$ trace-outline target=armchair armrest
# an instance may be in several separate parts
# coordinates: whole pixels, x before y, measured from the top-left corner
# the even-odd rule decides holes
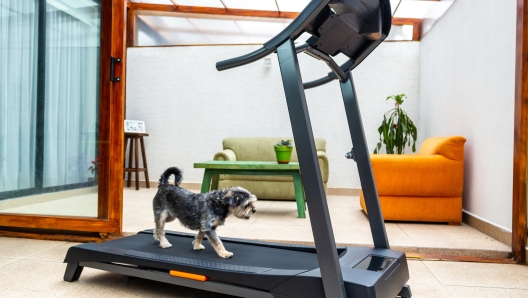
[[[426,156],[414,155],[398,155],[383,154],[379,155],[371,155],[371,161],[375,179],[379,195],[404,196],[461,196],[463,189],[464,163],[460,161],[451,160],[441,155],[430,155]]]
[[[325,151],[317,151],[317,155],[319,163],[320,169],[321,169],[322,179],[323,183],[327,183],[329,178],[329,167],[328,158]]]
[[[235,161],[237,160],[236,158],[236,154],[230,149],[226,149],[222,151],[215,154],[214,159],[215,160]]]

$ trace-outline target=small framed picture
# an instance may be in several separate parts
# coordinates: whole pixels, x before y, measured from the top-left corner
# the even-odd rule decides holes
[[[126,120],[124,121],[125,127],[125,132],[131,132],[144,133],[146,132],[145,128],[145,124],[144,121],[132,120]]]

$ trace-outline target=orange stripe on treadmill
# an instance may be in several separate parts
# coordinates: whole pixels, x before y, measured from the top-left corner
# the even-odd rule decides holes
[[[205,276],[179,271],[171,270],[170,271],[170,275],[173,276],[184,278],[201,281],[206,281],[210,278]]]

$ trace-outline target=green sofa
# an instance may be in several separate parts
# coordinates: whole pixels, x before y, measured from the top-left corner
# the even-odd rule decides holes
[[[268,176],[220,175],[219,180],[219,188],[223,188],[231,186],[240,186],[246,188],[256,195],[258,199],[289,200],[295,200],[295,196],[292,177],[288,176]],[[276,161],[275,153],[273,146],[280,140],[292,139],[294,138],[238,137],[236,138],[227,138],[223,140],[223,151],[219,152],[214,156],[214,160],[243,161]],[[326,190],[329,173],[328,159],[326,153],[326,140],[319,138],[315,138],[315,143],[324,186]],[[291,160],[293,162],[298,162],[296,148],[293,149]]]

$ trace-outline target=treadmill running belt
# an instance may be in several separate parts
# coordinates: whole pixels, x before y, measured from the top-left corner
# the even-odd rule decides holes
[[[272,268],[254,267],[226,264],[214,262],[205,262],[200,260],[194,259],[184,258],[166,255],[160,254],[149,253],[137,251],[130,250],[125,252],[125,255],[155,260],[171,263],[183,264],[190,265],[198,267],[231,271],[235,271],[255,273],[266,272]]]
[[[97,244],[97,245],[128,250],[125,255],[135,254],[133,251],[170,257],[184,259],[189,259],[195,262],[208,263],[213,263],[217,266],[237,266],[244,271],[249,268],[240,268],[243,267],[256,267],[255,271],[251,270],[247,272],[262,272],[262,270],[270,268],[274,269],[293,270],[312,270],[319,267],[316,253],[298,251],[282,248],[274,248],[244,244],[223,240],[226,249],[234,253],[233,257],[228,259],[220,258],[205,238],[202,243],[206,248],[203,250],[193,250],[192,245],[193,237],[189,236],[177,236],[167,233],[166,237],[173,246],[167,249],[159,247],[158,241],[154,240],[152,233],[142,233],[135,235]]]

